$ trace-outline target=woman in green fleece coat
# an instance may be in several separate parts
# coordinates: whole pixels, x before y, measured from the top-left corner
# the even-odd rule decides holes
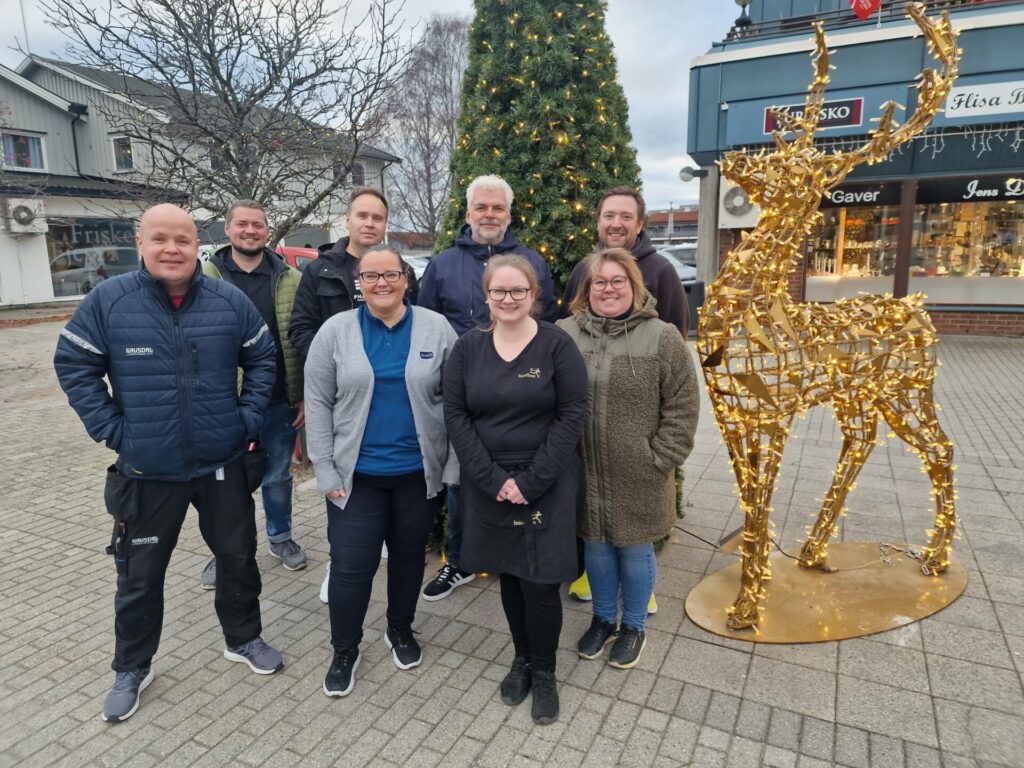
[[[589,411],[583,442],[586,471],[586,499],[578,513],[577,534],[584,539],[585,564],[593,597],[593,623],[577,644],[580,657],[598,658],[608,644],[614,641],[608,660],[613,667],[635,667],[646,644],[645,621],[657,571],[653,543],[667,535],[675,519],[675,469],[691,452],[698,417],[699,397],[693,361],[677,328],[660,320],[632,254],[622,248],[613,248],[590,254],[584,265],[585,278],[571,306],[572,316],[557,323],[577,343],[587,365],[590,386]],[[621,629],[619,623],[619,590],[622,594]]]

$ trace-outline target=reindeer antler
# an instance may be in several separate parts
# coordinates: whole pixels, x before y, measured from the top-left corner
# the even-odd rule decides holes
[[[958,33],[952,26],[947,12],[943,12],[938,24],[928,18],[922,3],[907,3],[907,13],[925,34],[929,51],[941,65],[939,73],[931,68],[923,70],[918,78],[918,101],[914,112],[903,124],[897,124],[893,118],[897,105],[891,101],[886,104],[876,129],[871,132],[871,139],[861,148],[848,153],[836,153],[832,176],[838,184],[857,164],[881,162],[897,147],[923,132],[944,103],[957,76],[961,52],[956,41]]]

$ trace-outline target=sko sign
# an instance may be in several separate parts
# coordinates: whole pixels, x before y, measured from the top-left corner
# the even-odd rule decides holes
[[[842,127],[856,127],[861,125],[863,112],[863,97],[845,100],[825,101],[817,128],[824,129]],[[804,104],[766,107],[764,118],[764,133],[768,134],[781,127],[775,117],[775,112],[784,113],[797,117],[802,117],[806,108]]]

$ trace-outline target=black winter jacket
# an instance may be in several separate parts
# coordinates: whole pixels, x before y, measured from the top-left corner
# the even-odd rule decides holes
[[[316,334],[325,321],[336,314],[356,307],[356,276],[359,260],[347,251],[349,238],[345,237],[329,248],[320,247],[320,256],[304,270],[295,298],[288,335],[291,344],[305,359]],[[415,305],[419,286],[415,276],[409,267],[409,285],[406,296]]]
[[[483,271],[490,256],[511,252],[524,256],[533,265],[540,283],[541,295],[538,299],[542,308],[540,318],[553,322],[557,317],[554,289],[548,265],[540,255],[521,245],[511,231],[507,231],[503,241],[496,245],[479,244],[472,239],[470,225],[465,225],[458,236],[454,246],[432,257],[424,273],[419,293],[418,305],[444,315],[460,336],[470,330],[490,323],[490,314],[482,285]]]
[[[180,308],[175,310],[163,286],[142,268],[104,281],[88,294],[61,333],[55,355],[55,367],[60,384],[93,440],[102,441],[118,453],[118,466],[125,476],[177,481],[193,479],[213,472],[243,454],[247,439],[255,439],[272,392],[275,374],[274,342],[256,307],[240,290],[225,282],[206,277],[198,266]],[[237,368],[244,371],[241,393],[237,387]],[[109,377],[110,391],[103,377]]]
[[[687,299],[678,275],[669,261],[658,252],[645,231],[641,231],[631,251],[636,259],[646,287],[656,301],[657,316],[662,320],[676,326],[685,338],[688,334],[689,314]],[[567,282],[560,311],[561,317],[568,317],[571,312],[569,308],[583,279],[583,261],[576,265]]]

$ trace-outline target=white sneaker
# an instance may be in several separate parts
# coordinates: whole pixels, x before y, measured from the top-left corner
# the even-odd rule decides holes
[[[328,594],[330,575],[330,560],[326,564],[326,570],[324,579],[320,589],[319,596],[320,601],[326,605],[329,601],[329,592]]]

